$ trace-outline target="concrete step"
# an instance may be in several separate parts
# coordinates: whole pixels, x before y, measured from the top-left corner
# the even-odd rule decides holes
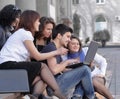
[[[0,94],[0,99],[19,99],[16,97],[20,97],[20,93],[7,93],[5,94]]]

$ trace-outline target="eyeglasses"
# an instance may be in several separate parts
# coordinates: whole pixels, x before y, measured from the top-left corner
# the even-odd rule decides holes
[[[13,10],[17,11],[20,10],[18,7],[14,6],[13,9]]]

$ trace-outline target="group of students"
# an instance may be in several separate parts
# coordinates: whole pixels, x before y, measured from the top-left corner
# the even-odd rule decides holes
[[[70,90],[74,88],[73,94],[71,98],[72,99],[94,99],[95,97],[94,92],[97,91],[108,99],[113,99],[112,95],[111,94],[104,85],[104,80],[107,64],[105,58],[98,54],[95,55],[95,57],[94,61],[99,62],[97,63],[101,66],[98,68],[97,66],[91,73],[91,69],[86,65],[79,67],[75,69],[69,69],[65,67],[69,65],[69,64],[84,61],[84,58],[87,51],[85,47],[85,50],[82,49],[81,41],[77,37],[73,36],[72,35],[73,32],[71,28],[63,24],[60,24],[56,25],[53,19],[49,17],[40,17],[39,13],[35,11],[31,10],[26,10],[22,12],[21,11],[20,9],[13,5],[7,5],[0,11],[0,41],[4,41],[0,45],[1,49],[0,54],[0,69],[25,69],[28,73],[29,82],[30,88],[30,94],[33,94],[31,95],[27,95],[32,98],[31,99],[34,97],[34,99],[42,99],[45,89],[48,93],[46,94],[50,96],[54,95],[58,97],[60,99],[67,99],[67,96]],[[6,18],[1,15],[3,15],[9,12],[9,19]],[[6,27],[12,28],[12,30],[10,29],[6,32]],[[77,57],[76,59],[76,54],[78,58],[79,56],[79,61]],[[47,99],[49,98],[45,97],[43,98]],[[6,35],[8,35],[7,39]],[[92,63],[91,66],[93,66]],[[25,97],[22,98],[25,99]],[[2,39],[5,38],[4,40]]]

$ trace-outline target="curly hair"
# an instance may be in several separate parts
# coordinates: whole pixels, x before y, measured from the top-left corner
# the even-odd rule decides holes
[[[7,5],[1,9],[0,14],[0,24],[4,29],[7,25],[8,27],[11,26],[12,22],[15,21],[16,18],[20,17],[22,11],[14,5],[10,4],[8,5]]]

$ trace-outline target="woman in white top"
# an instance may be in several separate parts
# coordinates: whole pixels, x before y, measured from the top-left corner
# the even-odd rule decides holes
[[[38,62],[32,62],[30,61],[31,57],[39,61],[39,60],[43,60],[53,56],[61,54],[61,53],[64,54],[67,52],[67,49],[63,48],[61,48],[56,51],[55,51],[48,53],[39,53],[35,46],[34,45],[33,41],[34,39],[35,32],[39,30],[39,26],[40,22],[39,21],[40,17],[38,13],[35,11],[29,10],[27,10],[23,12],[20,18],[20,24],[19,22],[18,30],[10,36],[10,37],[5,44],[1,50],[0,55],[0,69],[23,69],[27,70],[28,74],[29,81],[30,87],[30,88],[35,87],[31,90],[34,96],[38,97],[41,92],[42,94],[42,82],[44,82],[50,86],[53,90],[54,93],[52,93],[61,99],[65,99],[65,98],[61,93],[57,84],[52,74],[49,70],[47,66],[45,64]],[[39,76],[39,79],[37,78],[38,79],[35,78]]]
[[[112,95],[111,94],[104,85],[105,83],[105,76],[107,65],[106,59],[102,56],[96,53],[95,57],[94,58],[93,62],[91,62],[90,67],[91,65],[92,73],[93,83],[95,90],[96,91],[108,99],[113,99]],[[87,54],[88,47],[82,48],[82,45],[80,40],[78,40],[80,39],[74,36],[73,37],[72,35],[71,40],[68,45],[69,52],[65,57],[64,55],[63,60],[74,58],[78,58],[80,62],[83,62],[85,58],[86,52]],[[97,66],[95,65],[93,64],[97,64]]]

